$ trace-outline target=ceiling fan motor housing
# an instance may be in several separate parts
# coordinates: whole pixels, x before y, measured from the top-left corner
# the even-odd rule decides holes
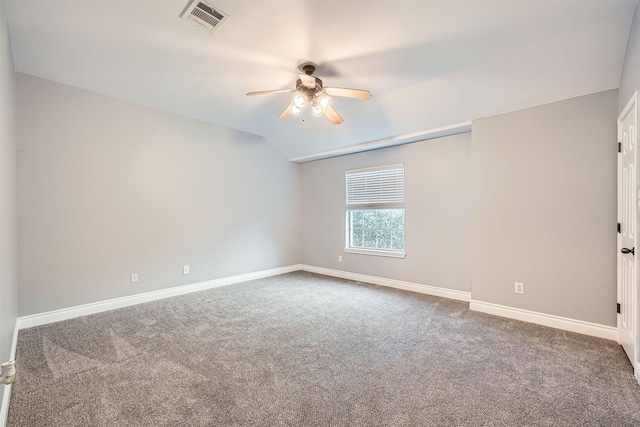
[[[315,78],[315,88],[310,88],[306,86],[302,83],[301,79],[297,79],[296,84],[296,91],[300,92],[309,99],[313,98],[315,96],[323,91],[323,83],[321,79]]]

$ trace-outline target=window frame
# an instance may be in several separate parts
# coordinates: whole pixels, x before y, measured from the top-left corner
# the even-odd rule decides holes
[[[406,258],[406,212],[404,204],[404,163],[347,170],[345,172],[345,230],[344,241],[345,243],[344,252],[357,254],[398,258]],[[357,210],[381,210],[384,209],[402,209],[403,221],[403,250],[380,249],[368,248],[359,248],[351,246],[351,212]],[[395,170],[402,169],[402,187],[401,192],[395,192],[393,196],[402,198],[380,203],[380,201],[349,204],[349,181],[348,176],[354,174],[379,171]]]

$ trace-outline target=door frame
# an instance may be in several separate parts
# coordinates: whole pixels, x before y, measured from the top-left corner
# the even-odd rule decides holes
[[[640,209],[640,185],[638,184],[640,176],[638,150],[640,150],[640,132],[638,132],[639,121],[638,112],[640,108],[639,99],[639,92],[635,91],[631,98],[618,117],[617,122],[617,142],[622,144],[622,135],[623,133],[622,124],[624,117],[628,115],[631,109],[635,108],[636,137],[635,154],[636,175],[635,180],[636,186],[633,197],[636,197],[636,211],[634,217],[636,223],[634,237],[634,248],[640,251],[638,244],[638,235],[640,220],[638,209]],[[634,354],[631,362],[634,369],[634,375],[640,384],[640,359],[639,355],[640,351],[639,347],[640,343],[640,313],[637,313],[636,318],[634,342]],[[622,247],[622,237],[620,233],[617,233],[617,301],[619,304],[622,300],[622,255],[620,251]],[[622,208],[622,155],[617,155],[617,215],[618,225],[622,222],[621,214]],[[640,311],[640,292],[638,288],[638,280],[640,276],[638,273],[638,265],[640,264],[634,255],[635,283],[635,297],[636,311]],[[621,335],[622,319],[621,313],[617,313],[618,344],[622,343]]]

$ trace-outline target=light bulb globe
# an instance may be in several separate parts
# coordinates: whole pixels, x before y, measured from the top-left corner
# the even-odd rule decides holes
[[[302,95],[299,94],[294,97],[294,105],[299,108],[301,108],[305,105],[306,101],[306,98]]]

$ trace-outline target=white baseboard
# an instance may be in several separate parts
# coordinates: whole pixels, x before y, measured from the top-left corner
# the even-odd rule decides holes
[[[161,299],[177,296],[209,289],[282,274],[300,270],[302,266],[298,264],[289,266],[260,271],[201,282],[154,291],[92,303],[37,314],[19,317],[17,321],[17,329],[24,329],[87,315],[98,313]]]
[[[616,327],[608,326],[547,314],[521,309],[490,303],[480,301],[470,300],[470,309],[476,311],[527,322],[573,332],[606,339],[614,341],[618,341],[618,332]]]
[[[12,388],[12,384],[5,387],[4,392],[0,406],[0,427],[6,427],[8,416],[8,412],[11,392]],[[16,354],[18,334],[19,332],[18,326],[18,322],[16,321],[13,334],[12,341],[11,351],[9,360],[15,360]]]
[[[420,293],[457,300],[465,302],[469,302],[471,298],[470,292],[459,291],[450,289],[421,284],[373,276],[366,275],[331,269],[306,265],[301,265],[301,270],[334,277],[357,281],[401,289]]]

